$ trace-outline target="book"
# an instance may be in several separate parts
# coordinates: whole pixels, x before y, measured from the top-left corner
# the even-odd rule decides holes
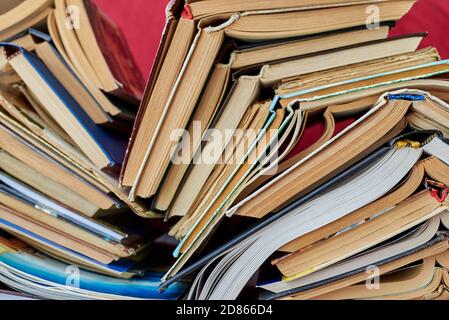
[[[240,76],[240,82],[237,83],[236,88],[245,92],[255,92],[248,100],[255,100],[263,89],[270,86],[280,79],[289,77],[292,74],[307,74],[307,73],[336,66],[325,66],[321,59],[335,63],[335,61],[345,64],[344,59],[337,57],[339,55],[343,55],[350,57],[356,54],[352,48],[348,49],[343,48],[332,53],[327,58],[326,53],[314,55],[320,62],[315,64],[306,57],[270,65],[270,63],[262,67],[259,75],[255,77],[250,77]],[[191,201],[196,198],[195,190],[198,190],[204,184],[204,180],[210,175],[210,171],[213,167],[210,164],[208,169],[204,166],[195,165],[187,177],[184,185],[184,189],[179,190],[179,195],[174,202],[170,210],[175,215],[185,215],[191,206]],[[234,91],[230,96],[229,104],[225,105],[224,109],[228,111],[234,117],[238,116],[237,109],[231,103],[236,100],[242,109],[246,108],[247,103],[243,103],[244,99],[234,94]],[[368,43],[356,49],[361,49],[388,55],[387,50],[377,50],[371,47],[371,45],[376,46],[377,42],[372,43]],[[230,120],[223,120],[225,129],[233,129],[236,121],[231,124]],[[271,68],[278,70],[279,74],[270,79],[269,70]],[[369,60],[377,58],[363,53],[363,60]],[[412,51],[416,49],[416,43],[406,50]],[[246,84],[247,86],[252,85],[255,89],[251,90],[242,86]],[[400,46],[397,44],[391,45],[397,50]],[[298,71],[294,71],[293,65],[298,67]],[[226,146],[228,141],[224,141],[221,145]],[[220,116],[225,119],[226,114],[224,113]],[[222,130],[218,125],[214,129]],[[206,153],[208,147],[204,147]],[[396,41],[392,39],[387,41],[393,41]],[[413,35],[410,39],[414,38]]]
[[[336,199],[343,200],[338,192],[339,188],[343,191],[345,187],[350,189],[355,187],[354,191],[346,194],[349,197],[356,197],[355,190],[360,191],[364,188],[360,185],[355,186],[351,183],[347,183],[352,180],[350,179],[343,184],[332,189],[316,199],[315,198],[316,207],[311,204],[306,204],[301,210],[301,207],[292,212],[291,215],[271,225],[274,231],[276,229],[281,233],[273,232],[265,232],[263,236],[259,238],[254,242],[248,242],[242,244],[243,248],[248,247],[248,251],[245,250],[243,255],[242,255],[233,262],[230,270],[229,268],[218,282],[214,289],[209,291],[206,291],[202,294],[210,294],[209,298],[214,299],[220,295],[224,298],[230,295],[230,290],[241,291],[240,287],[236,284],[237,279],[233,280],[232,284],[230,283],[226,283],[226,277],[233,277],[237,274],[239,275],[239,279],[242,279],[245,284],[247,279],[243,280],[243,273],[248,274],[254,272],[248,269],[249,266],[244,262],[249,255],[252,248],[257,249],[257,257],[255,256],[247,261],[251,261],[251,265],[254,265],[254,262],[264,260],[264,257],[261,257],[262,252],[272,251],[267,248],[268,243],[273,243],[273,247],[277,246],[274,242],[282,242],[281,238],[289,238],[289,232],[296,233],[296,232],[300,233],[299,229],[306,228],[313,228],[313,220],[318,223],[322,222],[323,226],[329,223],[324,220],[326,215],[326,209],[323,210],[324,214],[317,214],[320,212],[320,207],[325,207],[331,203],[335,209],[337,202],[336,200],[324,202],[319,198],[333,195],[333,191],[335,190]],[[374,165],[369,169],[353,177],[355,182],[359,177],[361,182],[362,182],[366,174],[368,178],[370,174],[379,176],[379,173],[375,170],[377,169],[389,175],[393,178],[394,174],[389,170],[385,170],[382,168],[382,164],[387,165],[388,161],[378,160],[379,166]],[[376,187],[373,188],[369,183],[373,182],[371,178],[365,183],[363,183],[365,187],[371,188],[369,195],[366,194],[360,198],[360,207],[364,207],[364,202],[363,197],[374,195]],[[343,213],[347,210],[351,210],[351,205],[348,203],[357,203],[345,201],[340,210],[331,210],[336,214],[339,212]],[[237,273],[232,272],[234,268],[239,268],[239,265],[245,265],[245,271],[241,270]],[[302,219],[303,223],[299,228],[298,224],[294,223],[294,219]],[[314,212],[310,214],[310,223],[305,223],[308,211]],[[387,159],[390,161],[396,161],[394,158],[387,155]],[[441,202],[436,201],[436,207],[441,207]],[[257,243],[262,243],[264,241],[263,247],[257,247]],[[412,163],[416,161],[421,156],[417,155]],[[401,176],[393,186],[396,184],[405,176]],[[221,286],[226,287],[226,291],[221,291]],[[384,179],[382,185],[386,182],[384,175],[381,179]],[[285,221],[285,230],[281,226]],[[268,242],[264,242],[265,238],[270,239]],[[405,149],[399,149],[403,152],[406,152]],[[235,254],[234,251],[229,255]],[[425,196],[429,197],[429,193]],[[444,204],[443,206],[443,212],[444,210]],[[415,149],[416,151],[420,149]],[[447,148],[446,144],[445,148]]]
[[[135,102],[140,101],[143,89],[142,87],[143,81],[134,61],[131,57],[128,47],[120,30],[90,1],[73,0],[67,2],[56,0],[53,13],[61,41],[71,62],[82,79],[93,82],[98,88],[113,95]],[[79,27],[67,28],[65,23],[69,17],[67,7],[74,6],[78,8]]]
[[[441,296],[444,300],[446,282],[448,278],[447,273],[447,264],[445,264],[447,254],[447,250],[437,255],[425,259],[420,263],[402,269],[398,268],[389,274],[382,277],[380,281],[385,284],[385,288],[375,295],[369,294],[361,288],[357,286],[350,286],[322,296],[316,299],[331,299],[335,300],[346,299],[353,297],[357,299],[367,299],[376,300],[381,299],[386,296],[391,300],[434,300]]]
[[[247,236],[244,237],[247,237],[251,235],[249,233],[245,235]],[[273,221],[274,221],[276,220],[270,219],[268,220]],[[209,256],[209,262],[211,258]],[[246,240],[242,239],[244,243],[244,241]],[[235,244],[237,243],[236,241]],[[263,226],[263,223],[262,224]]]
[[[1,269],[5,269],[9,271],[5,279],[4,273],[2,273],[2,281],[4,281],[14,288],[20,289],[26,287],[28,291],[32,291],[34,296],[53,299],[57,297],[65,299],[79,299],[82,297],[89,299],[113,300],[134,299],[175,299],[183,292],[183,285],[180,284],[177,288],[173,288],[164,294],[159,294],[156,289],[158,281],[158,275],[150,273],[137,280],[118,279],[110,276],[104,276],[83,270],[78,270],[81,281],[79,283],[80,287],[77,288],[75,283],[71,286],[67,286],[67,276],[66,271],[71,266],[36,251],[19,241],[20,249],[17,251],[17,240],[7,238],[8,242],[2,240],[0,259]],[[41,279],[37,284],[33,282],[33,279]],[[14,245],[11,249],[11,241]]]
[[[268,300],[277,299],[283,300],[296,299],[312,299],[321,295],[324,295],[328,292],[354,284],[366,279],[366,268],[361,268],[361,269],[333,278],[327,280],[319,283],[315,283],[304,287],[294,289],[290,291],[286,291],[275,294],[267,292],[263,292],[263,298]],[[443,253],[447,250],[447,242],[444,236],[440,235],[424,245],[415,249],[403,253],[390,259],[376,262],[376,264],[379,268],[380,275],[408,266],[407,265],[413,264],[427,258]],[[360,280],[363,276],[363,280]]]
[[[388,25],[377,30],[349,30],[346,32],[326,34],[310,38],[300,38],[296,40],[283,43],[276,43],[234,50],[230,55],[229,62],[225,64],[221,63],[216,64],[202,95],[190,123],[188,130],[188,135],[194,140],[194,123],[202,123],[202,135],[197,135],[199,139],[206,133],[209,127],[213,124],[212,119],[219,111],[223,104],[224,98],[228,94],[230,78],[241,69],[270,61],[285,59],[290,57],[324,51],[332,46],[334,48],[344,47],[345,44],[356,43],[360,43],[360,40],[356,40],[358,37],[363,35],[363,41],[368,42],[377,38],[382,39],[388,35],[384,32],[388,29]],[[158,210],[163,211],[167,211],[174,198],[177,191],[180,187],[181,182],[185,176],[192,161],[186,161],[176,165],[171,165],[162,184],[159,189],[155,200],[154,207]],[[193,161],[196,152],[200,146],[200,141],[191,141],[190,150],[190,156]],[[179,149],[186,149],[186,147],[181,141]],[[301,51],[302,48],[310,51]],[[313,47],[315,42],[318,47]]]
[[[89,214],[94,214],[99,211],[106,211],[112,208],[123,208],[122,203],[127,203],[137,213],[143,214],[147,210],[142,204],[128,201],[127,193],[118,187],[117,180],[112,176],[98,169],[77,149],[60,137],[37,113],[33,112],[33,108],[21,94],[21,90],[12,90],[12,92],[3,93],[1,106],[5,109],[0,111],[0,120],[2,124],[3,136],[2,151],[11,156],[2,162],[3,170],[13,170],[17,176],[17,168],[11,169],[11,163],[21,164],[15,160],[20,158],[30,171],[38,171],[42,180],[41,182],[34,181],[32,184],[35,188],[37,183],[45,182],[45,188],[49,187],[52,181],[64,186],[70,190],[65,196],[71,195],[75,197],[79,194],[84,200],[75,205],[78,211],[83,212],[82,205],[92,203],[97,209]],[[30,183],[30,179],[26,178],[27,183]],[[53,189],[52,196],[56,195]],[[26,173],[21,171],[20,174]]]
[[[14,69],[19,75],[33,94],[41,101],[42,105],[46,110],[63,128],[86,154],[95,165],[102,169],[107,168],[112,168],[121,164],[124,155],[125,145],[126,141],[109,133],[98,126],[93,122],[79,105],[47,68],[40,59],[21,48],[10,46],[11,54],[9,62]],[[52,103],[42,103],[46,98],[51,99]]]
[[[169,143],[164,142],[161,146],[159,141],[170,141],[170,133],[175,128],[185,128],[189,119],[198,100],[215,58],[223,41],[225,32],[228,36],[240,39],[245,38],[232,33],[232,28],[237,27],[246,19],[251,26],[245,32],[252,35],[257,34],[257,24],[252,25],[253,17],[264,21],[264,16],[243,15],[240,20],[240,15],[233,15],[227,22],[218,24],[218,26],[207,28],[206,25],[213,25],[210,19],[201,20],[200,25],[201,29],[197,34],[190,52],[173,91],[163,110],[163,120],[159,121],[160,117],[154,127],[157,133],[153,137],[153,141],[150,137],[146,147],[137,151],[140,155],[131,157],[137,164],[132,166],[129,161],[124,169],[122,183],[129,181],[123,185],[133,186],[132,195],[147,197],[155,194],[167,168],[171,157],[170,151],[178,141]],[[285,38],[353,27],[363,24],[363,21],[342,22],[342,26],[327,27],[323,17],[321,26],[309,31],[305,28],[306,21],[302,16],[307,16],[307,11],[290,13],[268,14],[265,16],[285,21],[301,21],[301,26],[291,23],[292,31],[279,32],[278,36],[271,36],[265,30],[259,29],[264,39]],[[396,10],[401,12],[397,18],[393,16],[394,8],[387,10],[392,16],[383,16],[382,22],[398,19],[410,8],[411,3],[398,2]],[[324,17],[327,13],[330,16],[339,11],[352,9],[356,11],[363,7],[351,6],[346,8],[321,9]],[[171,110],[183,110],[183,116],[176,114]],[[143,193],[139,193],[138,182],[142,182],[141,189],[146,191]],[[158,154],[158,160],[152,159],[152,154]],[[134,174],[130,174],[127,180],[127,170],[132,170]],[[268,24],[272,26],[280,25],[276,22]],[[151,132],[145,131],[150,136]],[[164,128],[163,122],[167,123]],[[155,136],[159,137],[156,142]],[[256,40],[247,38],[246,40]],[[162,155],[164,159],[160,160]]]
[[[2,18],[2,22],[0,26],[0,40],[3,41],[20,33],[34,26],[44,24],[46,19],[52,8],[53,0],[24,1],[20,0],[7,0],[2,2],[0,9],[0,13]]]
[[[415,0],[284,0],[274,1],[173,0],[167,4],[165,25],[146,87],[121,30],[90,0],[19,1],[10,0],[0,4],[0,136],[0,298],[127,300],[133,299],[246,300],[367,300],[443,300],[448,298],[449,154],[449,62],[441,57],[437,49],[421,45],[426,33],[389,36],[394,25],[415,5]],[[366,288],[379,283],[380,291]]]
[[[145,222],[135,215],[150,216],[148,205],[140,201],[130,201],[126,190],[119,186],[118,177],[135,114],[143,92],[143,81],[122,33],[91,1],[8,1],[1,4],[0,49],[0,130],[2,136],[0,150],[0,244],[0,254],[4,258],[0,263],[0,281],[13,289],[28,293],[33,298],[56,299],[112,299],[179,298],[185,287],[182,283],[171,295],[160,295],[154,290],[152,294],[109,290],[101,289],[100,278],[116,288],[133,283],[148,288],[149,282],[156,289],[160,272],[165,270],[164,262],[159,265],[153,257],[160,255],[155,244],[166,228],[163,224]],[[64,289],[66,269],[75,266],[90,279],[92,287]],[[26,266],[30,258],[42,263],[30,273]],[[74,24],[80,22],[80,28],[67,28],[66,21]],[[79,10],[79,21],[72,16],[74,6]],[[19,296],[5,291],[5,298]],[[25,259],[17,265],[14,261],[20,256]],[[4,257],[13,252],[10,261]],[[161,51],[161,60],[166,55]]]
[[[198,235],[205,236],[206,234],[204,230],[210,227],[219,222],[219,221],[223,216],[225,212],[215,211],[210,211],[206,217],[200,220],[197,220],[195,224],[188,234],[183,240],[178,248],[180,253],[185,252],[185,250],[190,250],[195,244],[200,242],[198,239]],[[298,176],[295,176],[294,183],[300,183],[302,190],[308,189],[308,183],[313,183],[313,178],[304,176],[304,174],[299,175],[305,180],[298,179]],[[271,205],[276,206],[274,199],[280,196],[286,197],[287,193],[285,188],[283,194],[273,193],[275,198],[272,197],[270,202],[265,201],[263,205],[258,205],[258,211],[265,205]],[[298,187],[294,188],[292,183],[289,182],[289,188],[295,189],[295,194],[301,193]],[[394,123],[392,126],[385,128],[384,134],[385,134],[394,127]],[[362,122],[367,125],[368,122],[363,122],[363,117],[358,120],[358,122]],[[325,168],[321,168],[320,174],[327,174],[322,170]],[[364,145],[367,149],[370,145],[365,143]],[[362,134],[358,140],[365,138]],[[371,143],[375,143],[376,140],[371,140]],[[275,186],[280,187],[279,182]],[[309,161],[308,166],[313,164]],[[357,122],[352,125],[353,128],[357,123]],[[386,120],[382,123],[386,124]],[[325,160],[321,156],[320,159]],[[361,149],[360,152],[364,152]],[[311,172],[309,168],[308,172]],[[316,179],[322,179],[321,177]],[[297,164],[298,166],[301,162]]]

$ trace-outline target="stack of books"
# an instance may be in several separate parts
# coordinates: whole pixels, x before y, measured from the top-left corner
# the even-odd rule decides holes
[[[90,1],[74,0],[36,1],[9,1],[2,12],[11,24],[0,27],[1,48],[0,149],[0,240],[0,282],[36,298],[127,298],[225,300],[239,299],[444,299],[449,297],[449,198],[449,61],[441,60],[436,48],[418,48],[426,33],[389,37],[389,30],[414,6],[415,0],[200,0],[172,1],[167,8],[167,22],[155,62],[145,90],[122,34]]]
[[[167,232],[166,226],[138,218],[149,211],[143,202],[129,200],[128,191],[119,187],[119,175],[132,127],[144,89],[144,81],[120,31],[91,1],[73,0],[28,0],[24,1],[1,1],[0,47],[0,281],[12,288],[38,298],[69,299],[177,298],[185,291],[185,285],[179,284],[165,294],[160,294],[157,289],[166,266],[155,258],[155,251],[168,251],[156,240]]]

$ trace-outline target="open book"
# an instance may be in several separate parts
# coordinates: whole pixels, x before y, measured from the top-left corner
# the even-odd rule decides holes
[[[448,181],[445,174],[449,159],[448,147],[444,140],[443,134],[437,131],[413,131],[404,135],[399,134],[405,129],[408,123],[399,123],[389,128],[385,127],[385,137],[379,136],[381,143],[377,143],[377,149],[386,142],[385,138],[397,136],[388,146],[374,152],[376,162],[371,163],[364,160],[357,164],[351,176],[342,171],[338,180],[333,179],[332,187],[319,187],[320,191],[306,201],[297,200],[299,207],[288,206],[289,210],[284,212],[264,227],[247,234],[235,247],[224,256],[217,267],[213,277],[207,280],[205,290],[201,291],[200,298],[229,298],[230,288],[235,288],[237,296],[255,270],[248,270],[258,258],[261,264],[267,259],[261,252],[266,252],[269,256],[279,249],[290,252],[298,250],[297,254],[290,254],[273,262],[290,277],[284,281],[293,281],[297,278],[318,276],[319,270],[325,268],[395,236],[413,227],[446,210],[441,204],[442,199],[430,196],[429,191],[419,192],[419,186],[423,183],[425,175],[438,181]],[[333,149],[347,138],[362,128],[371,128],[366,132],[375,132],[376,126],[368,125],[384,107],[389,116],[403,108],[402,120],[410,112],[417,112],[423,104],[430,110],[434,107],[447,113],[447,107],[442,101],[422,93],[410,91],[400,91],[395,93],[386,94],[370,112],[309,156],[307,160],[298,164],[298,168],[305,165],[319,154]],[[399,217],[398,213],[409,214],[410,220],[402,219],[403,228],[395,224],[391,225],[390,210],[392,217]],[[294,261],[297,256],[300,262],[290,264],[293,272],[287,271],[287,262]],[[378,202],[364,198],[374,196],[379,188]],[[435,156],[423,162],[418,161],[425,154]],[[356,241],[352,237],[358,238],[366,230],[367,237]],[[395,159],[394,153],[404,153],[404,158]],[[321,200],[322,197],[331,196],[335,191],[336,198]],[[409,182],[402,182],[412,170]],[[418,207],[413,201],[423,206],[421,211],[416,211]],[[249,258],[251,250],[255,250],[256,256]],[[370,142],[375,146],[377,141],[371,136]],[[308,263],[307,254],[316,262]],[[388,187],[389,179],[398,179]],[[290,236],[294,239],[278,245]],[[220,269],[232,262],[230,269]],[[355,200],[344,200],[343,194]],[[236,278],[229,282],[223,276]],[[369,150],[369,145],[364,141],[363,146]],[[383,219],[386,227],[381,233]],[[237,284],[240,280],[243,285],[237,289]],[[409,159],[411,167],[404,167]],[[356,210],[350,206],[360,204]],[[245,270],[233,271],[244,266]],[[341,208],[335,205],[341,200]],[[341,251],[335,250],[335,246],[341,247]],[[401,175],[400,168],[406,169]],[[222,273],[219,280],[217,271]],[[284,175],[280,175],[278,179],[283,179]],[[367,219],[367,223],[358,224]],[[351,251],[351,247],[360,251]],[[369,192],[362,191],[369,187]],[[425,201],[430,201],[426,208]],[[248,278],[242,276],[247,272]],[[431,241],[423,238],[423,242]],[[295,223],[296,218],[301,224]],[[297,236],[303,231],[303,236]],[[339,252],[345,253],[339,257]],[[360,190],[360,197],[356,196]],[[221,286],[226,289],[220,291]]]

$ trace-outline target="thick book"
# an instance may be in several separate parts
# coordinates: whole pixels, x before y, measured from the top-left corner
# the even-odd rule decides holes
[[[156,108],[161,108],[160,115],[151,121],[151,130],[145,128],[142,132],[138,132],[137,140],[141,134],[141,143],[134,143],[131,149],[129,160],[123,170],[122,184],[133,187],[131,195],[147,198],[155,194],[163,178],[170,161],[171,153],[179,141],[170,141],[170,134],[174,128],[185,128],[198,101],[205,83],[226,36],[244,41],[256,41],[290,38],[359,26],[367,20],[357,21],[351,18],[336,25],[331,22],[336,14],[345,12],[348,16],[360,16],[361,11],[365,12],[365,5],[353,6],[315,10],[313,17],[304,7],[292,12],[274,9],[265,11],[261,14],[244,14],[224,15],[230,18],[226,21],[210,19],[204,19],[199,22],[199,28],[191,45],[187,44],[188,52],[179,74],[167,83],[171,88],[167,97],[160,105],[156,103]],[[381,16],[382,22],[396,20],[403,16],[410,8],[414,2],[393,1],[379,4],[389,14]],[[187,10],[184,16],[194,20]],[[307,22],[313,20],[314,26],[310,27]],[[281,20],[289,26],[281,26]],[[320,19],[316,20],[315,15],[320,15]],[[152,117],[148,112],[147,118]],[[317,20],[320,24],[316,25]]]
[[[350,132],[352,131],[354,132],[360,130],[366,125],[376,118],[378,117],[373,115],[384,107],[387,107],[384,111],[387,112],[387,111],[388,107],[388,102],[385,106],[385,102],[383,100],[379,100],[379,104],[370,110],[367,115],[356,121],[356,123],[352,125],[339,134],[326,144],[319,149],[312,153],[307,159],[307,160],[310,165],[312,159],[314,154],[315,155],[319,153],[326,152],[325,150],[329,147],[334,143],[348,134],[351,135]],[[267,226],[267,224],[272,223],[283,213],[285,214],[287,212],[281,210],[278,214],[273,216],[273,217],[266,220],[257,225],[249,231],[240,237],[239,240],[245,242],[244,239],[250,235],[260,231],[259,227],[262,228],[262,226]],[[195,244],[194,242],[188,250],[187,254],[181,255],[179,260],[168,274],[166,279],[168,279],[179,271],[181,266],[187,261],[193,250],[195,250]],[[392,134],[396,135],[400,133],[404,128],[403,124],[398,123],[399,132],[397,128],[395,133],[395,125],[392,126],[391,129],[387,129],[385,133],[386,135],[385,137],[380,139],[379,143],[377,145],[385,143],[385,138]],[[208,255],[204,258],[208,260],[206,261],[211,261],[211,257],[216,257],[228,250],[235,245],[237,245],[237,239],[234,243],[234,238],[232,242],[232,246],[230,245],[227,244],[222,248],[210,255]],[[425,99],[424,96],[402,95],[391,95],[391,99],[390,105],[391,104],[399,103],[395,99],[399,99],[402,97],[405,99],[411,99],[416,96],[417,100],[419,96],[421,100]],[[291,203],[292,202],[284,202],[283,206],[287,208],[292,208],[292,206],[295,206],[295,202]],[[276,193],[273,198],[273,200],[285,195],[285,188],[284,191]],[[302,199],[312,199],[307,196],[300,198],[299,203],[304,203]],[[302,164],[306,162],[302,161],[295,165],[297,167],[301,167],[301,163]],[[321,188],[325,187],[326,183],[316,190],[324,190]],[[443,105],[441,109],[445,109],[443,102],[437,102]],[[192,267],[198,267],[200,264],[193,264]],[[386,95],[382,98],[389,99],[390,96]],[[404,101],[403,103],[410,105],[410,102]],[[214,224],[211,224],[213,220],[209,221],[209,226]],[[205,231],[211,230],[206,226]],[[335,180],[331,178],[330,182],[335,182]],[[419,105],[419,100],[414,104]],[[190,270],[190,271],[195,270],[191,268],[186,268]],[[195,238],[194,241],[198,241],[198,237]],[[369,120],[369,117],[373,117],[372,120]],[[399,111],[396,107],[394,110]],[[201,260],[204,264],[205,260]],[[435,98],[430,98],[431,101]],[[402,118],[405,114],[399,117]],[[299,180],[297,177],[295,181]],[[314,193],[312,193],[312,195],[317,195]],[[365,137],[363,135],[363,140]],[[294,169],[291,168],[290,171]],[[306,193],[301,193],[304,195]],[[213,217],[216,219],[218,217]],[[322,159],[322,157],[319,158]],[[391,117],[391,112],[390,115]],[[384,123],[385,125],[385,120]],[[359,169],[360,171],[360,166]]]

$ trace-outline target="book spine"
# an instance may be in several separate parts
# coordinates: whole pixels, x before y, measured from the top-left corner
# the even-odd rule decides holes
[[[174,12],[176,1],[172,1],[167,5],[166,14],[166,22],[161,36],[157,53],[153,61],[149,77],[146,84],[143,95],[132,131],[125,154],[124,162],[119,177],[119,183],[121,187],[125,171],[129,158],[133,144],[138,132],[139,127],[146,109],[146,104],[151,94],[151,90],[152,84],[155,80],[157,70],[158,63],[162,58],[164,48],[164,44],[167,38],[172,21],[176,19],[174,16]]]

